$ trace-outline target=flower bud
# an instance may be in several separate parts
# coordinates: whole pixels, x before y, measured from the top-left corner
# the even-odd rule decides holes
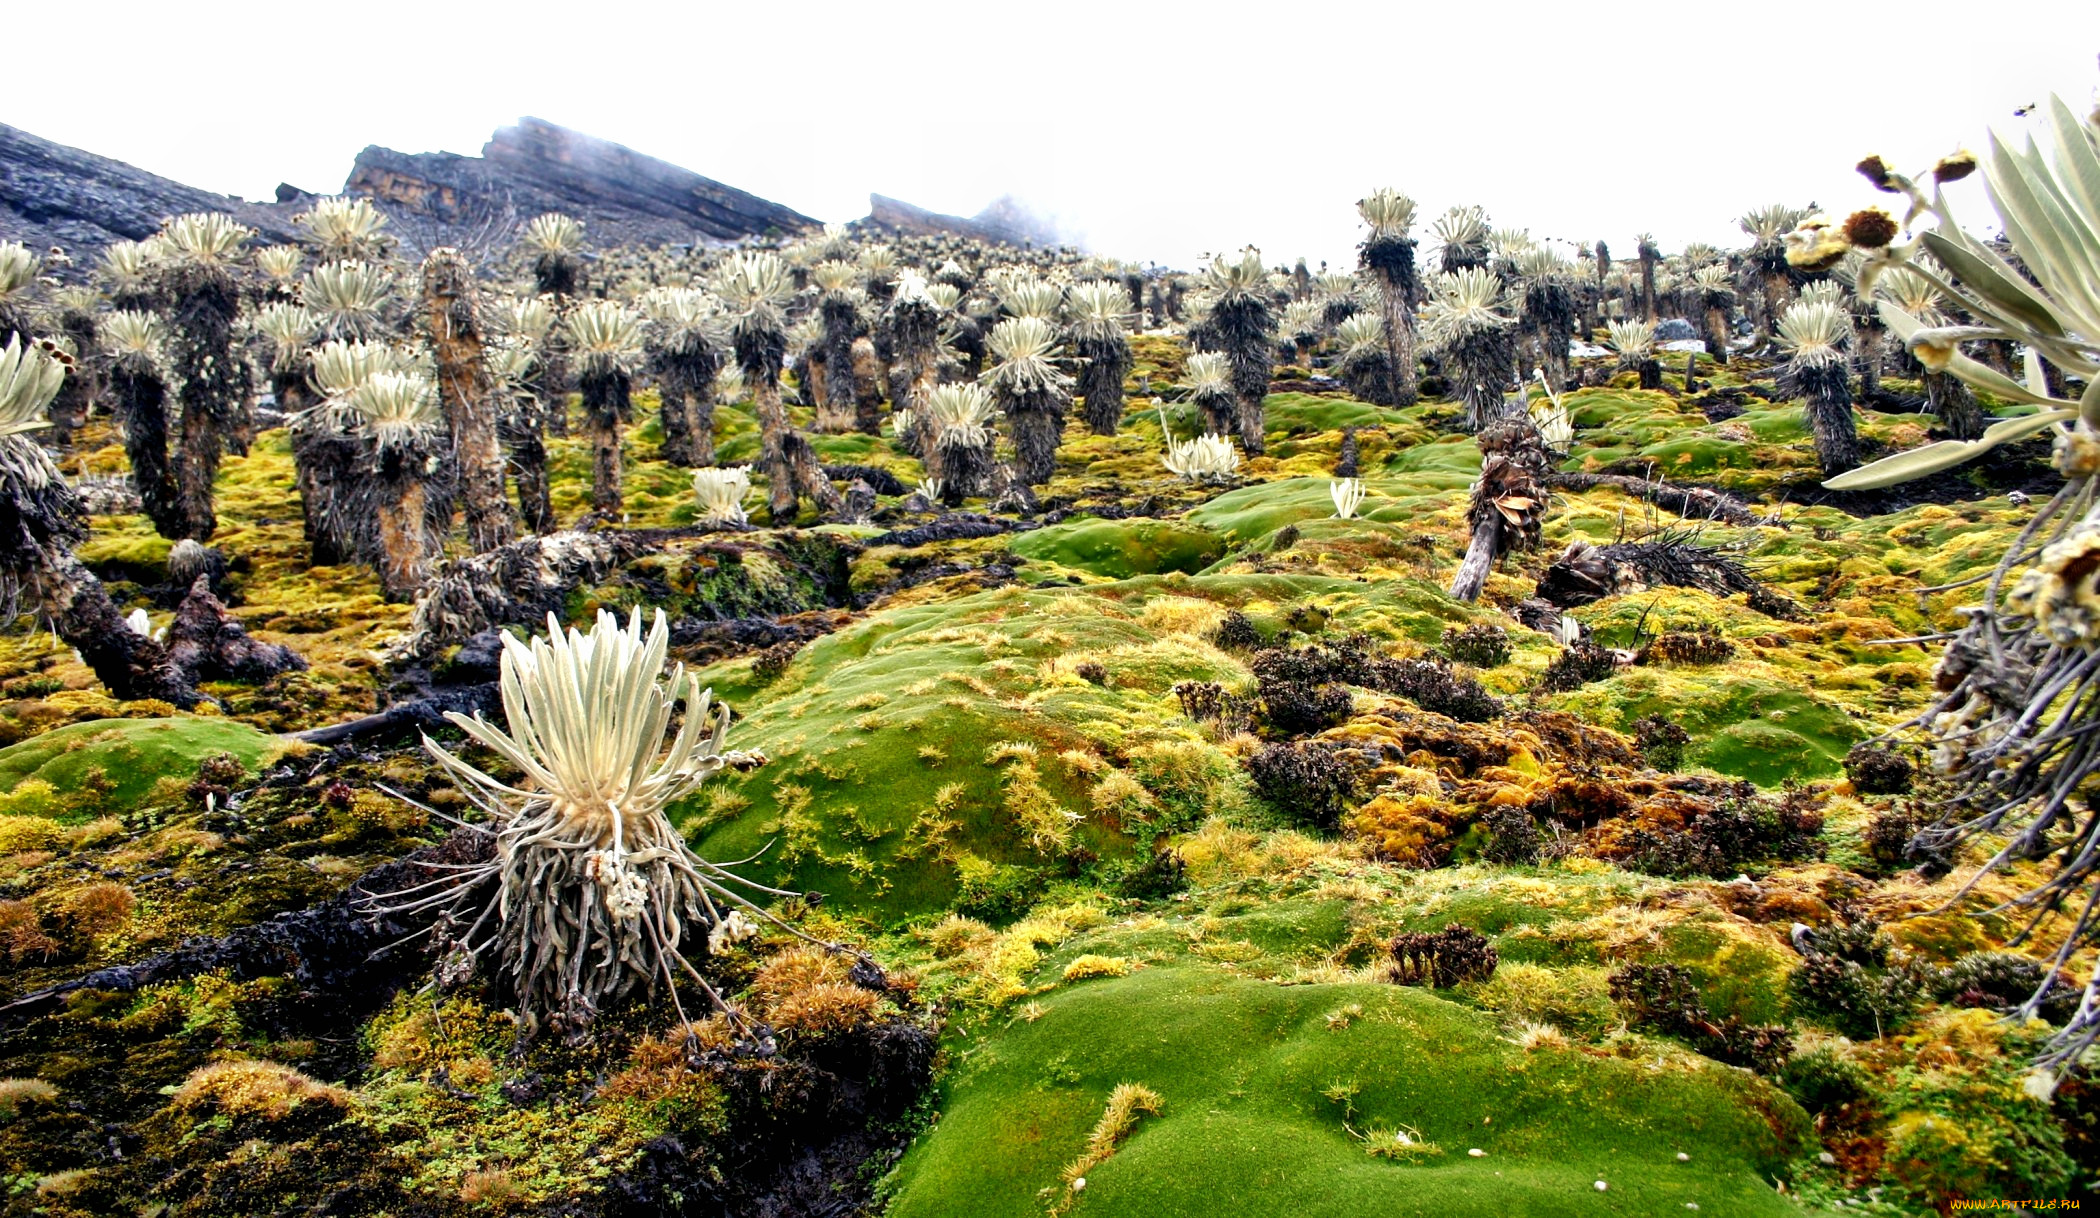
[[[1898,225],[1886,210],[1877,207],[1860,210],[1850,215],[1844,223],[1842,231],[1844,239],[1854,247],[1871,250],[1885,248],[1899,233]]]
[[[1878,190],[1889,193],[1900,193],[1900,188],[1893,180],[1892,172],[1879,155],[1871,155],[1859,162],[1855,168]]]
[[[1935,181],[1941,183],[1951,183],[1970,176],[1977,167],[1977,160],[1973,153],[1962,149],[1942,159],[1933,167],[1933,176]]]

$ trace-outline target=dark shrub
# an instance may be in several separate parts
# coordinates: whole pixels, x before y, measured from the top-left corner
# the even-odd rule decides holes
[[[1457,675],[1442,659],[1418,659],[1392,662],[1392,669],[1387,675],[1388,683],[1380,688],[1407,698],[1422,708],[1464,722],[1486,722],[1502,716],[1505,709],[1501,701],[1490,694],[1476,681]]]
[[[1813,1117],[1863,1105],[1870,1097],[1869,1077],[1861,1067],[1832,1048],[1824,1047],[1789,1058],[1779,1072],[1776,1081]]]
[[[1489,861],[1505,864],[1531,864],[1539,861],[1543,837],[1528,808],[1512,805],[1496,805],[1488,810],[1479,822],[1490,836],[1481,856]]]
[[[1869,743],[1863,743],[1853,747],[1844,759],[1845,770],[1856,792],[1867,795],[1900,795],[1910,792],[1915,775],[1915,767],[1911,760],[1896,750]]]
[[[1140,899],[1162,899],[1184,890],[1187,882],[1185,864],[1179,853],[1171,849],[1160,849],[1121,876],[1117,887],[1122,896]]]
[[[1097,661],[1088,660],[1075,665],[1074,671],[1077,676],[1093,685],[1100,686],[1107,685],[1108,673],[1104,665]]]
[[[1692,736],[1682,727],[1667,720],[1655,717],[1647,717],[1635,721],[1633,725],[1637,747],[1649,764],[1658,770],[1669,772],[1680,768]]]
[[[1958,1006],[2006,1011],[2026,1004],[2041,987],[2048,966],[2029,957],[2007,952],[1977,952],[1966,954],[1934,976],[1931,989],[1938,1000]],[[2059,974],[2050,979],[2049,988],[2038,1008],[2041,1018],[2061,1026],[2073,1016],[2080,1002],[2083,991]]]
[[[1734,657],[1736,646],[1721,634],[1718,626],[1704,625],[1687,630],[1672,630],[1664,632],[1643,649],[1640,659],[1643,664],[1666,664],[1690,666],[1719,664]]]
[[[782,675],[802,645],[799,640],[786,640],[764,648],[752,659],[753,677],[761,683],[769,683]]]
[[[1444,651],[1453,661],[1471,665],[1477,668],[1495,668],[1507,662],[1512,653],[1508,633],[1503,627],[1489,623],[1458,628],[1446,628],[1441,638]]]
[[[1732,876],[1751,863],[1800,861],[1821,856],[1823,823],[1819,798],[1805,789],[1788,790],[1775,800],[1746,782],[1732,785],[1719,801],[1691,817],[1683,827],[1664,830],[1637,829],[1627,835],[1625,863],[1634,869],[1662,876]]]
[[[1543,670],[1537,684],[1539,691],[1551,693],[1572,691],[1583,685],[1610,677],[1616,670],[1617,662],[1611,650],[1586,642],[1578,642],[1566,648]]]
[[[1007,924],[1019,918],[1040,899],[1047,885],[1047,877],[1038,870],[1007,865],[997,867],[987,874],[972,877],[964,882],[954,905],[956,913],[995,925]]]
[[[1769,1075],[1779,1070],[1792,1050],[1792,1034],[1783,1027],[1749,1025],[1734,1015],[1716,1019],[1703,1001],[1690,970],[1671,964],[1632,964],[1612,974],[1608,979],[1611,995],[1626,1011],[1631,1025],[1681,1038],[1705,1055]]]
[[[1483,935],[1459,923],[1450,923],[1440,931],[1400,934],[1388,945],[1392,961],[1388,969],[1388,979],[1397,984],[1447,989],[1468,981],[1484,981],[1492,977],[1499,963],[1499,953]]]
[[[1248,770],[1261,797],[1302,822],[1326,829],[1334,828],[1355,799],[1357,781],[1354,767],[1337,749],[1313,741],[1265,745],[1248,760]]]
[[[1186,716],[1195,722],[1216,724],[1223,731],[1245,730],[1251,718],[1250,699],[1227,691],[1215,682],[1188,681],[1175,684],[1173,688]]]
[[[1210,641],[1223,650],[1249,650],[1261,647],[1264,641],[1251,619],[1244,613],[1237,609],[1227,612],[1210,636]]]
[[[1313,685],[1290,683],[1263,684],[1260,692],[1264,720],[1276,732],[1285,736],[1311,735],[1346,721],[1352,708],[1352,697],[1344,686],[1331,684]]]
[[[1890,967],[1890,943],[1871,920],[1817,930],[1807,943],[1804,961],[1788,978],[1788,991],[1795,1008],[1856,1039],[1876,1039],[1894,1033],[1914,1016],[1925,988],[1917,972],[1906,966]]]
[[[1292,631],[1309,634],[1317,633],[1325,629],[1330,619],[1328,611],[1315,605],[1297,605],[1287,611],[1285,619],[1287,625]],[[1286,530],[1292,532],[1295,541],[1295,529],[1288,525]],[[1279,540],[1278,549],[1283,548]]]

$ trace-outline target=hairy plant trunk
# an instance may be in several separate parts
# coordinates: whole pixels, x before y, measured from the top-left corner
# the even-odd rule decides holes
[[[1015,450],[1015,474],[1027,486],[1046,484],[1054,474],[1056,453],[1061,437],[1063,418],[1062,403],[1046,399],[1048,395],[1030,394],[1007,407],[1011,436]]]
[[[883,410],[883,386],[886,376],[883,360],[872,338],[864,336],[854,342],[851,349],[854,396],[853,430],[870,435],[880,435]]]
[[[603,519],[616,521],[623,507],[622,478],[621,426],[631,412],[631,377],[624,371],[587,372],[580,378],[587,432],[593,454],[592,509]]]
[[[1871,402],[1879,392],[1885,346],[1885,329],[1876,324],[1856,327],[1859,337],[1858,353],[1859,393],[1861,399]]]
[[[362,548],[360,544],[368,522],[356,506],[352,490],[358,478],[355,468],[361,456],[357,440],[327,427],[321,419],[310,419],[296,424],[289,430],[294,464],[294,485],[300,499],[311,565],[330,566],[355,561]]]
[[[398,602],[412,601],[427,579],[433,551],[428,543],[427,520],[429,508],[426,484],[409,460],[383,462],[374,490],[376,556],[382,590],[387,600]]]
[[[561,333],[561,327],[558,323],[540,345],[534,384],[541,401],[541,426],[543,434],[557,438],[565,438],[569,435],[568,394],[572,373],[565,339]]]
[[[1966,440],[1979,438],[1988,424],[1988,420],[1966,383],[1948,373],[1927,371],[1924,376],[1928,408],[1939,420],[1951,438]]]
[[[214,484],[230,426],[244,403],[249,387],[247,365],[233,350],[234,330],[239,304],[238,286],[223,268],[181,266],[170,271],[168,297],[173,303],[169,313],[169,356],[181,414],[180,463],[177,472],[184,536],[203,542],[215,533]]]
[[[1845,362],[1841,359],[1818,365],[1790,368],[1784,380],[1791,392],[1799,392],[1806,400],[1805,412],[1814,440],[1820,469],[1826,479],[1854,468],[1859,464],[1856,424]]]
[[[1205,433],[1223,436],[1230,435],[1234,429],[1234,413],[1237,400],[1228,395],[1204,395],[1197,400],[1203,419]]]
[[[1725,368],[1728,360],[1728,316],[1726,308],[1721,306],[1709,306],[1704,310],[1705,332],[1702,336],[1709,353],[1719,367]]]
[[[929,475],[941,482],[941,503],[950,508],[959,508],[966,497],[983,495],[993,470],[992,453],[988,444],[960,444],[946,445],[934,443]]]
[[[1792,283],[1782,264],[1778,269],[1766,268],[1761,275],[1763,313],[1760,336],[1769,343],[1775,337],[1779,320],[1783,315],[1793,294]]]
[[[1094,342],[1081,343],[1079,353],[1085,359],[1079,375],[1079,388],[1084,396],[1084,416],[1091,433],[1102,436],[1116,435],[1125,410],[1123,383],[1130,364],[1130,354],[1127,342]]]
[[[185,710],[195,707],[201,698],[159,642],[133,631],[99,580],[64,546],[47,546],[35,574],[41,607],[59,637],[79,651],[82,659],[114,696],[121,700],[159,699]]]
[[[183,517],[178,488],[168,457],[166,385],[154,371],[129,368],[121,364],[112,370],[113,411],[144,511],[159,535],[171,540],[183,537]]]
[[[659,375],[657,386],[660,400],[659,415],[663,438],[658,450],[658,458],[675,467],[689,468],[694,466],[692,415],[690,398],[683,388]]]
[[[1501,415],[1505,395],[1514,377],[1515,354],[1513,337],[1508,326],[1490,326],[1473,330],[1452,344],[1448,352],[1452,389],[1466,407],[1465,429],[1476,432]]]
[[[1341,370],[1351,396],[1375,405],[1392,407],[1398,405],[1398,388],[1386,351],[1377,350],[1369,353],[1345,358]]]
[[[558,524],[551,505],[551,490],[547,468],[547,453],[544,441],[536,430],[516,435],[509,443],[511,474],[522,520],[527,531],[544,536],[558,531]]]
[[[1659,359],[1648,357],[1640,360],[1637,365],[1638,386],[1643,389],[1659,391],[1662,387],[1662,368]]]
[[[857,314],[850,302],[831,301],[820,306],[823,328],[820,351],[812,353],[812,359],[822,359],[821,375],[811,375],[811,388],[817,391],[814,430],[825,435],[851,431],[855,425],[857,396],[855,383],[853,351]]]
[[[421,270],[425,320],[432,344],[440,401],[447,417],[470,548],[478,554],[513,541],[515,528],[504,495],[504,461],[496,430],[495,388],[484,350],[484,334],[471,270],[458,250],[443,246],[426,257]]]
[[[825,476],[806,437],[791,426],[777,379],[760,376],[752,384],[753,405],[761,427],[760,467],[768,479],[769,520],[776,528],[793,524],[800,496],[807,496],[824,515],[836,512],[841,504],[836,490]]]

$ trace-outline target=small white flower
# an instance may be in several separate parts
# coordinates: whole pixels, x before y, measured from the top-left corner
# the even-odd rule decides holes
[[[1082,1192],[1086,1187],[1087,1183],[1086,1178],[1082,1176],[1074,1179],[1071,1185],[1072,1192]]]
[[[1604,1192],[1608,1190],[1608,1185],[1606,1181],[1600,1179],[1594,1182],[1594,1189],[1599,1192]]]
[[[1485,1157],[1487,1153],[1484,1149],[1478,1148],[1470,1148],[1467,1152],[1468,1156],[1476,1158]]]
[[[1681,1163],[1689,1162],[1691,1157],[1688,1153],[1683,1152],[1679,1152],[1676,1156],[1677,1161]]]

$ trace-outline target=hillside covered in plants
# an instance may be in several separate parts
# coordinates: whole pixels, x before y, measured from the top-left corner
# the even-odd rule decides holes
[[[1245,249],[1182,271],[1057,248],[834,225],[674,246],[615,241],[553,211],[461,246],[428,244],[367,197],[318,198],[273,245],[226,213],[190,213],[90,258],[0,246],[0,819],[0,1213],[11,1215],[949,1215],[1946,1213],[1963,1200],[2081,1198],[2100,1176],[2092,895],[2100,444],[2100,121],[2053,102],[2040,150],[1958,153],[1916,175],[1862,162],[1887,210],[1751,209],[1737,249],[1543,241],[1466,207],[1431,218],[1393,189],[1362,198],[1360,265],[1320,271]]]

